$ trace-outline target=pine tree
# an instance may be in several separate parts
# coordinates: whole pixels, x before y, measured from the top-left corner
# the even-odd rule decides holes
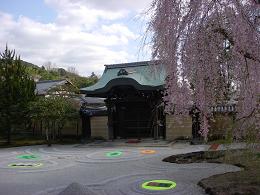
[[[14,50],[9,50],[7,46],[4,52],[0,54],[0,121],[2,125],[1,129],[7,133],[7,143],[9,144],[11,141],[11,133],[13,128],[15,124],[20,124],[24,121],[26,113],[28,103],[35,98],[35,82],[30,77],[27,72],[25,66],[21,62],[20,57],[16,55]]]

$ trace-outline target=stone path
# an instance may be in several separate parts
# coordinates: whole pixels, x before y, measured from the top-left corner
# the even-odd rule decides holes
[[[165,195],[182,194],[189,195],[204,194],[204,191],[196,183],[203,178],[216,174],[233,171],[240,171],[239,167],[229,165],[204,163],[182,164],[184,165],[162,162],[162,159],[171,155],[192,152],[196,151],[207,150],[209,146],[198,145],[192,146],[185,144],[177,144],[170,147],[125,147],[121,146],[107,147],[89,147],[76,145],[66,146],[55,145],[51,147],[41,146],[24,147],[5,149],[0,149],[0,194],[17,195],[27,195],[31,194],[38,195],[55,195],[80,194],[84,195],[88,194],[107,195]],[[150,190],[142,188],[142,184],[151,180],[169,180],[176,183],[176,187],[170,189],[160,190],[164,187],[156,187],[156,185],[168,185],[164,183],[149,183],[149,185],[154,185],[156,190]]]

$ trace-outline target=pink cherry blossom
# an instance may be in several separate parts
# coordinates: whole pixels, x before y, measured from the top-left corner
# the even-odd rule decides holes
[[[251,0],[154,0],[150,10],[152,14],[148,29],[152,33],[153,55],[153,59],[160,59],[165,64],[168,75],[166,83],[166,89],[164,99],[166,106],[166,111],[172,112],[176,115],[181,115],[188,114],[188,109],[192,103],[201,111],[201,134],[206,138],[209,131],[208,119],[212,116],[211,106],[227,104],[232,101],[236,101],[236,108],[237,114],[236,119],[240,125],[237,125],[236,134],[240,136],[245,136],[248,132],[250,128],[259,131],[259,104],[260,82],[260,7],[257,1]]]

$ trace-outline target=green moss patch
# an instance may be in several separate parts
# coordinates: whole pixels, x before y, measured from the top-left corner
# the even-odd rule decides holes
[[[19,159],[33,160],[35,160],[39,159],[39,156],[32,154],[23,154],[25,155],[21,155],[15,156]]]
[[[107,151],[106,156],[110,158],[118,157],[122,155],[122,152],[120,151],[113,151],[112,152],[108,152]]]
[[[150,180],[152,181],[147,181],[142,184],[141,186],[143,189],[155,191],[161,191],[168,190],[172,189],[176,187],[176,183],[172,181],[168,180]]]

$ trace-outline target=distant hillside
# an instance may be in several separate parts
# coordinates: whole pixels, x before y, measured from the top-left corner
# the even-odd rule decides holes
[[[98,77],[93,73],[88,77],[79,76],[78,74],[72,73],[62,68],[55,68],[48,70],[46,70],[44,66],[40,67],[36,65],[22,60],[22,64],[24,64],[27,68],[28,73],[34,78],[36,79],[43,80],[54,80],[63,79],[65,78],[69,80],[76,86],[79,88],[81,88],[89,86],[94,84],[98,81]]]
[[[21,60],[22,64],[28,66],[28,67],[37,68],[35,69],[39,68],[40,68],[40,67],[31,63]]]

